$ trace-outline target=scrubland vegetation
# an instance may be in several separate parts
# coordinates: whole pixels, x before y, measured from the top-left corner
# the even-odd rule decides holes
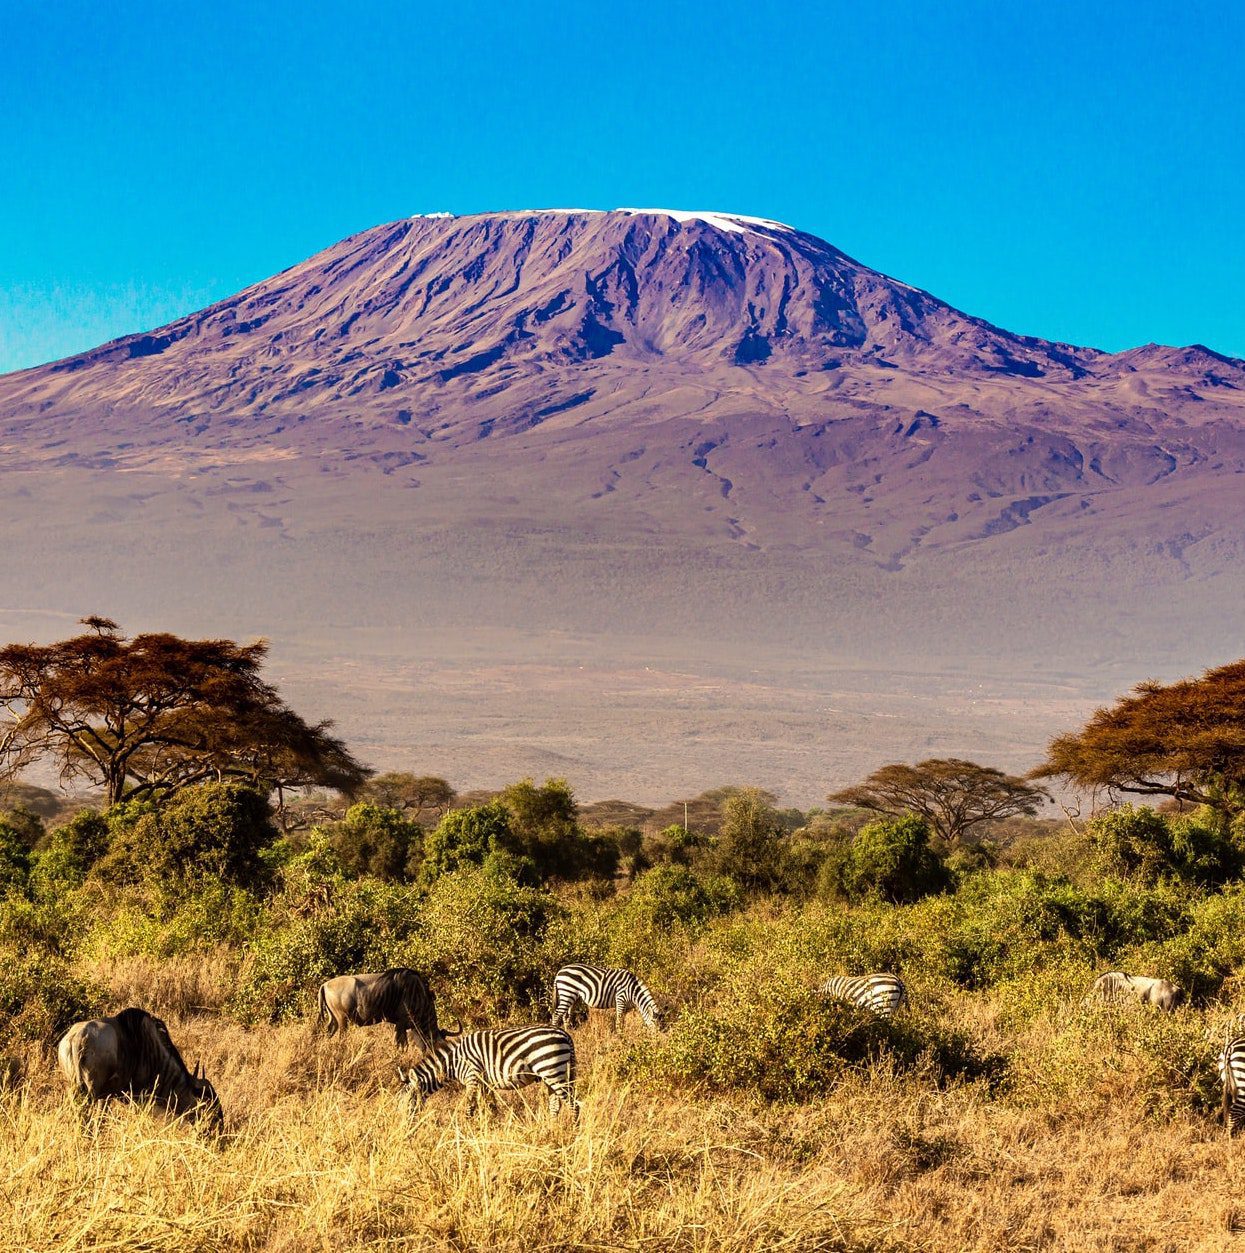
[[[259,753],[233,733],[195,744],[198,760],[177,787],[115,785],[119,800],[72,811],[29,783],[11,793],[0,827],[0,1177],[11,1218],[0,1226],[0,1248],[276,1249],[392,1247],[463,1249],[1207,1249],[1228,1247],[1245,1227],[1241,1155],[1217,1121],[1215,1059],[1227,1025],[1245,1005],[1245,833],[1239,777],[1224,768],[1192,777],[1206,711],[1165,808],[1111,806],[1086,822],[1039,820],[1032,784],[959,761],[880,770],[837,807],[801,813],[752,788],[722,788],[663,813],[619,803],[581,808],[562,779],[460,796],[442,779],[359,773],[353,800],[305,786],[287,795],[256,763],[315,776],[316,754]],[[539,1096],[505,1094],[499,1114],[475,1117],[448,1091],[410,1118],[398,1093],[393,1034],[384,1026],[327,1039],[314,1015],[316,985],[335,974],[409,964],[431,979],[443,1022],[480,1026],[548,1020],[552,974],[573,960],[629,967],[658,995],[669,1030],[610,1032],[605,1013],[579,1026],[581,1122],[550,1119]],[[112,1104],[80,1126],[49,1051],[69,1023],[133,1004],[161,1015],[189,1061],[202,1060],[224,1103],[227,1133],[220,1141],[144,1108]],[[1174,1014],[1084,1000],[1095,974],[1114,968],[1173,978],[1192,999]],[[903,976],[912,1003],[889,1020],[819,997],[813,988],[829,975],[885,970]],[[1057,747],[1067,775],[1109,772],[1109,748],[1157,795],[1155,758],[1065,738]],[[137,759],[145,780],[158,779],[186,724],[126,756],[109,740],[106,764]],[[350,763],[322,727],[311,729],[338,772]]]
[[[1012,823],[1010,848],[941,849],[919,819],[821,812],[798,824],[755,791],[718,792],[716,832],[584,828],[566,786],[522,783],[485,802],[423,815],[367,800],[283,835],[254,791],[233,783],[188,787],[163,806],[130,803],[48,825],[25,809],[4,826],[0,1023],[5,1069],[3,1175],[15,1218],[0,1234],[2,1247],[351,1248],[378,1244],[454,1248],[1215,1248],[1245,1223],[1238,1156],[1217,1123],[1214,1061],[1224,1022],[1244,1002],[1235,980],[1245,956],[1245,900],[1235,835],[1212,814],[1118,809],[1082,828]],[[571,959],[633,967],[671,1012],[668,1033],[610,1032],[604,1013],[580,1029],[582,1123],[549,1119],[539,1098],[513,1093],[493,1118],[473,1116],[447,1091],[411,1123],[398,1096],[392,1033],[383,1027],[328,1041],[313,1016],[314,986],[337,972],[409,963],[431,977],[444,1020],[480,1025],[545,1019],[552,972]],[[139,1003],[164,1017],[187,1058],[203,1060],[225,1103],[228,1133],[222,1144],[147,1110],[112,1105],[82,1133],[47,1048],[71,1020]],[[1165,973],[1192,990],[1197,1005],[1170,1015],[1082,1001],[1094,975],[1110,967]],[[890,1021],[819,999],[811,989],[828,973],[897,970],[913,1002]]]

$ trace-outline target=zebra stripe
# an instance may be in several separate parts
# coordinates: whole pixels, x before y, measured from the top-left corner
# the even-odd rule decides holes
[[[449,1081],[457,1082],[467,1090],[469,1108],[483,1101],[493,1106],[495,1090],[514,1090],[540,1081],[550,1091],[550,1110],[556,1114],[564,1102],[571,1109],[573,1118],[578,1119],[579,1105],[575,1099],[576,1061],[573,1041],[567,1032],[546,1025],[472,1032],[461,1037],[453,1045],[439,1047],[408,1071],[399,1070],[414,1108]]]
[[[871,1011],[883,1017],[890,1017],[901,1004],[909,1003],[905,986],[897,976],[886,973],[875,973],[861,976],[833,976],[817,989],[825,997],[848,1001],[860,1008]]]
[[[1229,1136],[1245,1125],[1245,1036],[1236,1036],[1226,1041],[1218,1059],[1218,1069],[1223,1091],[1222,1100],[1222,1117]]]
[[[642,982],[628,970],[616,968],[601,968],[584,964],[575,964],[560,968],[554,979],[554,1006],[552,1020],[553,1026],[569,1026],[571,1013],[580,1000],[590,1009],[615,1009],[615,1030],[621,1029],[624,1014],[631,1008],[636,1009],[647,1026],[653,1030],[660,1030],[661,1014],[651,994]]]

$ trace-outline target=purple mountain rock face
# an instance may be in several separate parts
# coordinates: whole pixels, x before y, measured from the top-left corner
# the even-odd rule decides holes
[[[571,652],[548,643],[557,631],[617,669],[651,660],[655,647],[685,666],[743,666],[782,686],[801,668],[874,667],[924,674],[1057,674],[1090,699],[1149,673],[1180,673],[1238,654],[1245,518],[1245,363],[1202,348],[1148,345],[1117,354],[1011,334],[863,266],[821,240],[775,222],[709,213],[567,210],[415,218],[365,231],[200,313],[59,362],[0,378],[0,514],[11,556],[0,576],[0,628],[30,636],[26,610],[113,615],[287,640],[290,674],[311,673],[327,656],[375,657],[353,708],[327,708],[348,731],[366,726],[381,758],[426,749],[438,703],[412,714],[377,677],[419,659],[491,652],[473,632],[503,632],[514,665],[568,666]],[[604,778],[574,737],[521,768]],[[1046,731],[1013,714],[988,731],[1020,764]],[[726,750],[689,765],[707,786],[734,760]],[[853,760],[868,763],[877,735],[865,727]],[[447,754],[481,731],[446,731]],[[795,768],[776,783],[798,791],[807,779]],[[834,781],[819,746],[820,761],[817,788]],[[544,734],[519,721],[508,740]],[[481,671],[479,698],[498,698]]]

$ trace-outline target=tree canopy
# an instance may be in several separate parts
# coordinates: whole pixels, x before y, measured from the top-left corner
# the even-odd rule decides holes
[[[968,834],[981,824],[1013,816],[1036,814],[1048,793],[1022,779],[963,759],[925,759],[914,766],[901,764],[885,765],[868,776],[862,784],[832,793],[827,800],[897,817],[909,812],[925,819],[938,838],[949,848],[964,843]]]
[[[58,764],[62,781],[85,779],[103,789],[108,805],[127,797],[161,796],[202,781],[235,779],[265,791],[318,785],[352,793],[369,774],[330,732],[331,723],[307,724],[259,674],[268,649],[265,640],[243,645],[227,639],[191,640],[163,632],[124,637],[114,622],[98,617],[83,620],[88,632],[50,645],[12,644],[0,649],[0,707],[11,719],[0,732],[0,778],[11,778],[36,762],[49,759]]]
[[[1083,790],[1169,796],[1192,805],[1207,805],[1231,817],[1245,811],[1245,659],[1207,671],[1200,677],[1164,685],[1152,680],[1141,684],[1110,707],[1097,710],[1080,731],[1063,735],[1050,742],[1045,761],[1030,775],[1034,778],[1060,778]]]

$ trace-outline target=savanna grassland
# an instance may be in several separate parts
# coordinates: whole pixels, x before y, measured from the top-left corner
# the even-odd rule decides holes
[[[1200,848],[1204,872],[1208,835],[1190,836],[1198,820],[1125,809],[1090,830],[1035,828],[1007,849],[946,856],[911,819],[793,823],[752,792],[726,798],[719,830],[680,843],[679,834],[567,828],[544,851],[563,873],[541,875],[498,835],[507,812],[515,833],[559,787],[520,785],[499,800],[451,809],[426,830],[375,803],[293,835],[265,828],[256,859],[217,860],[247,872],[174,875],[161,859],[185,833],[188,810],[204,840],[239,840],[254,807],[234,785],[206,785],[162,812],[127,804],[54,827],[10,881],[0,912],[2,1044],[8,1081],[0,1099],[0,1174],[9,1216],[0,1228],[3,1249],[922,1249],[1212,1249],[1232,1247],[1245,1227],[1245,1166],[1217,1120],[1216,1056],[1226,1022],[1245,1004],[1236,976],[1245,960],[1245,892],[1235,881],[1205,882],[1184,861],[1124,874],[1117,863],[1125,843]],[[392,1031],[384,1026],[327,1039],[313,1014],[316,983],[337,972],[406,963],[429,973],[444,1025],[547,1021],[551,974],[571,959],[626,965],[644,977],[667,1012],[668,1030],[653,1036],[632,1015],[617,1036],[604,1013],[577,1027],[582,1119],[551,1118],[536,1090],[503,1095],[497,1114],[469,1115],[460,1092],[439,1092],[412,1118],[399,1091]],[[189,1064],[202,1060],[225,1105],[226,1132],[219,1141],[160,1112],[114,1103],[80,1123],[48,1048],[69,1020],[139,1003],[164,1018]],[[1190,990],[1194,1003],[1166,1016],[1136,1005],[1085,1004],[1094,974],[1111,967],[1166,974]],[[829,973],[897,970],[913,1002],[889,1021],[819,998],[812,988]],[[404,862],[380,837],[408,822]]]

